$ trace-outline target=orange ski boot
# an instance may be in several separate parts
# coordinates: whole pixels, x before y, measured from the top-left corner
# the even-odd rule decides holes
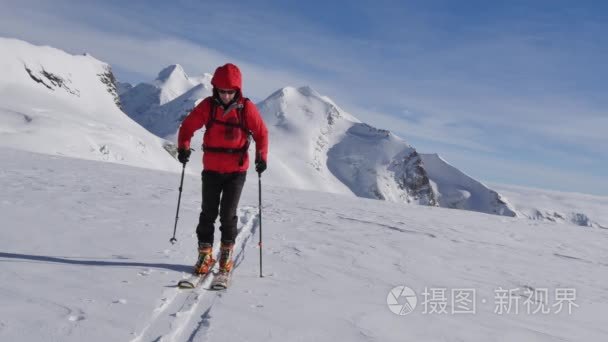
[[[194,273],[203,275],[208,273],[211,269],[216,261],[213,257],[212,252],[212,244],[200,244],[199,247],[199,256],[197,262],[194,267]]]

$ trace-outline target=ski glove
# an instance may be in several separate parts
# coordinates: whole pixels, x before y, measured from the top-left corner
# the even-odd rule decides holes
[[[256,159],[255,164],[255,168],[256,172],[261,174],[262,173],[266,170],[267,166],[267,164],[265,160],[261,159]]]
[[[190,154],[191,154],[191,150],[189,149],[179,148],[178,151],[178,159],[182,164],[186,164],[189,160]]]

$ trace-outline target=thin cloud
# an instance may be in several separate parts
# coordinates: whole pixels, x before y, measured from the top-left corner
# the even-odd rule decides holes
[[[87,52],[99,59],[109,63],[113,66],[147,77],[154,75],[165,66],[177,63],[182,64],[189,73],[194,69],[197,73],[212,72],[217,66],[230,61],[237,63],[247,75],[244,81],[249,94],[255,97],[262,98],[268,95],[280,87],[300,81],[306,77],[274,68],[266,68],[226,55],[219,51],[212,49],[177,38],[143,38],[136,36],[131,36],[102,31],[85,26],[78,26],[68,23],[58,23],[46,16],[42,15],[36,18],[38,25],[23,27],[21,20],[13,18],[1,18],[0,32],[30,41],[43,42],[48,45],[65,49],[72,53],[80,53]]]

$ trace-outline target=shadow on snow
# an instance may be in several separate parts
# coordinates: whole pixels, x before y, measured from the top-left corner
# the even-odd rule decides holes
[[[23,254],[0,252],[0,258],[20,260],[41,262],[56,263],[72,265],[94,266],[115,267],[139,267],[148,268],[165,269],[178,272],[190,272],[193,266],[189,265],[185,265],[161,263],[128,262],[124,261],[112,261],[90,260],[76,260],[73,258]],[[0,260],[0,262],[8,260]]]

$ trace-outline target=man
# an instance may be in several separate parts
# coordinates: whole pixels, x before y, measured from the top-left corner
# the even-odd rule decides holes
[[[254,139],[256,152],[255,167],[258,173],[264,172],[267,164],[268,142],[268,132],[256,106],[242,95],[242,79],[240,71],[236,65],[228,63],[217,68],[211,81],[213,88],[213,96],[207,97],[189,113],[180,126],[178,137],[178,160],[184,164],[188,162],[190,155],[190,141],[195,131],[206,126],[203,141],[202,206],[197,231],[199,256],[194,269],[194,273],[205,274],[209,272],[215,261],[212,254],[212,249],[214,238],[214,224],[219,212],[221,237],[219,272],[229,273],[233,266],[233,250],[236,237],[238,220],[236,212],[249,165],[248,148],[251,135]]]

